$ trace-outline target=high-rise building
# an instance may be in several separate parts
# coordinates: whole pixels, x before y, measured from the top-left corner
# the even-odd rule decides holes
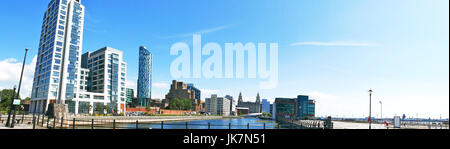
[[[80,54],[82,49],[84,16],[85,9],[80,0],[51,0],[45,13],[44,12],[43,23],[41,29],[40,41],[38,51],[36,66],[34,75],[32,92],[31,97],[31,107],[30,111],[41,113],[47,110],[49,103],[54,103],[59,102],[64,104],[66,100],[71,100],[76,99],[79,95],[80,87],[81,58]]]
[[[262,99],[261,110],[261,111],[266,113],[270,113],[270,102],[266,99]]]
[[[231,111],[230,110],[230,100],[222,97],[217,97],[217,95],[212,93],[211,98],[206,98],[205,100],[206,112],[208,112],[212,114],[217,115],[229,116]]]
[[[153,58],[152,53],[148,51],[146,47],[142,46],[139,49],[139,66],[137,89],[138,106],[146,107],[149,106],[151,98],[152,77],[152,68]]]
[[[130,88],[127,88],[126,91],[126,105],[131,106],[133,98],[134,98],[134,90]]]

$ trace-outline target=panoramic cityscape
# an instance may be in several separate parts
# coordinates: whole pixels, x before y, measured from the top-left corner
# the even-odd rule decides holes
[[[226,34],[227,39],[222,39],[211,33],[234,28],[237,23],[184,34],[138,36],[139,25],[126,27],[128,31],[119,31],[124,24],[114,24],[108,21],[122,21],[124,16],[102,16],[100,3],[80,0],[40,0],[35,7],[48,6],[44,8],[35,8],[31,13],[44,18],[30,20],[35,32],[39,32],[39,38],[35,34],[27,39],[34,40],[25,44],[13,43],[13,47],[1,46],[0,73],[0,129],[449,129],[448,54],[448,13],[444,24],[436,30],[443,29],[443,40],[425,42],[437,43],[428,55],[423,56],[415,50],[406,51],[414,54],[407,55],[382,51],[372,52],[373,48],[386,48],[378,43],[353,43],[349,42],[329,43],[307,41],[291,43],[288,47],[282,39],[270,38],[256,38],[265,34],[245,35],[255,31],[249,30],[243,34],[235,35],[247,37],[230,39],[234,35]],[[297,49],[286,53],[287,48],[300,47],[313,47],[302,56],[292,58],[288,56],[301,55]],[[358,47],[367,48],[366,52],[375,57],[361,57],[361,51],[339,49],[345,47],[353,48]],[[154,18],[155,23],[173,27],[170,23],[180,23],[169,19]],[[325,55],[315,53],[318,47],[336,47],[336,51],[328,51]],[[438,31],[430,29],[416,36],[430,36],[435,37]],[[448,11],[448,2],[439,0],[447,5],[421,17],[426,18],[443,9]],[[330,61],[331,65],[313,65],[313,60]],[[394,69],[399,69],[405,76],[398,77]],[[5,40],[11,35],[5,32],[0,39]],[[107,22],[108,26],[100,30],[102,22]],[[262,7],[269,7],[270,2],[264,1]],[[206,27],[197,24],[186,26],[190,30],[193,26]],[[141,17],[154,16],[147,14],[135,14]],[[183,25],[179,25],[173,31],[180,31]],[[427,64],[419,63],[409,64],[418,61],[427,61]],[[132,6],[139,5],[145,1],[137,1]],[[287,26],[298,26],[284,21]],[[405,8],[401,13],[413,11]],[[347,60],[338,62],[340,56]],[[182,14],[170,14],[177,18]],[[306,28],[312,25],[300,23]],[[404,59],[394,60],[401,55]],[[304,31],[299,31],[305,34],[314,34]],[[387,67],[377,67],[378,63]],[[336,54],[340,50],[345,54]],[[168,5],[165,1],[160,5]],[[155,40],[147,40],[152,36]]]

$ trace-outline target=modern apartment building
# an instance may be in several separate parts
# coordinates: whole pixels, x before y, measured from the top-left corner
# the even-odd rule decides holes
[[[78,97],[81,89],[80,81],[81,73],[83,69],[81,69],[81,56],[80,54],[82,49],[84,16],[85,9],[80,0],[51,0],[45,13],[44,14],[41,30],[40,40],[32,90],[30,112],[44,113],[47,110],[49,103],[54,103],[58,102],[63,103],[68,100],[73,100]]]
[[[138,75],[137,90],[138,106],[145,107],[149,106],[151,99],[152,76],[152,66],[153,58],[152,53],[148,51],[146,47],[142,46],[139,49],[139,70]]]
[[[87,88],[84,93],[80,95],[79,101],[85,102],[89,102],[93,107],[92,109],[96,109],[96,105],[109,106],[108,114],[115,110],[114,112],[123,113],[126,107],[126,76],[127,64],[123,60],[123,52],[119,50],[109,47],[105,47],[93,52],[88,52],[82,55],[82,67],[90,70],[90,76],[85,80],[81,80],[87,82]],[[75,109],[79,109],[75,102]]]
[[[228,116],[231,114],[230,107],[230,100],[222,97],[217,97],[217,95],[212,93],[211,98],[206,98],[205,100],[206,112],[216,115],[219,115]]]

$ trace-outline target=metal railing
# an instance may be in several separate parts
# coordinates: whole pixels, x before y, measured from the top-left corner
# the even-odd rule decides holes
[[[280,125],[272,124],[274,123],[268,124],[264,123],[260,124],[249,123],[245,124],[230,124],[232,123],[224,124],[213,124],[209,122],[200,124],[199,123],[183,122],[172,122],[168,123],[163,121],[153,122],[147,122],[138,120],[130,121],[128,120],[126,121],[118,119],[99,119],[71,118],[65,119],[64,117],[58,118],[49,118],[47,117],[42,120],[33,122],[33,128],[36,129],[40,128],[55,129],[280,129]]]

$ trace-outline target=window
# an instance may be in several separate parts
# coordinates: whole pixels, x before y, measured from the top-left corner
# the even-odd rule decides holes
[[[59,72],[53,72],[53,76],[58,77],[59,76]]]
[[[56,65],[54,66],[54,70],[59,70],[60,66]]]
[[[58,31],[58,35],[64,35],[64,32],[62,31]]]

